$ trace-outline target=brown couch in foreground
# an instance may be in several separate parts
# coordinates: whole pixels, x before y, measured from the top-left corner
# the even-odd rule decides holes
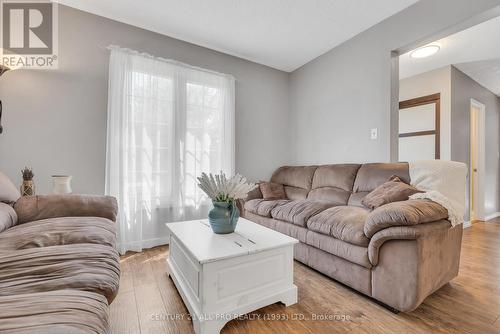
[[[458,275],[462,235],[462,225],[453,226],[446,219],[449,213],[442,206],[429,200],[409,200],[383,205],[371,211],[362,205],[362,199],[370,192],[387,181],[393,174],[410,183],[408,163],[389,163],[384,164],[348,164],[294,167],[281,167],[272,174],[271,182],[283,184],[287,199],[264,200],[258,188],[251,193],[244,204],[243,217],[293,237],[301,242],[295,246],[295,259],[399,311],[411,311],[418,307],[425,298]],[[465,180],[456,180],[462,183],[465,189]]]
[[[108,306],[117,294],[120,275],[119,256],[115,249],[116,234],[115,223],[117,212],[117,203],[113,197],[72,195],[62,196],[44,196],[22,197],[13,206],[0,202],[0,332],[31,333],[109,333]]]

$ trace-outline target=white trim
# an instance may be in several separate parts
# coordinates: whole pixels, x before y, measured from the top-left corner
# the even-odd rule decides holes
[[[475,217],[470,217],[471,221],[474,218],[478,220],[485,220],[484,196],[485,182],[485,116],[486,108],[484,104],[476,100],[471,98],[470,102],[469,123],[472,119],[472,111],[473,107],[477,108],[479,111],[476,119],[478,123],[477,126],[477,171],[477,190],[475,203],[477,207],[476,208]],[[469,124],[469,192],[469,214],[470,216],[472,204],[470,200],[473,192],[471,180],[473,171],[472,166],[472,141],[471,130],[472,124]]]
[[[488,221],[498,217],[500,217],[500,212],[495,212],[489,215],[485,216],[485,221]]]
[[[495,212],[491,214],[484,217],[484,218],[485,219],[480,221],[488,222],[488,221],[498,217],[500,217],[500,212]],[[463,229],[471,227],[472,225],[471,221],[466,221],[463,224]]]

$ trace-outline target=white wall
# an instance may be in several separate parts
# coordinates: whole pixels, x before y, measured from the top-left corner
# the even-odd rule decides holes
[[[319,57],[295,71],[290,76],[291,107],[295,133],[294,150],[294,162],[298,164],[344,162],[390,161],[391,156],[391,143],[398,140],[396,134],[391,135],[391,65],[391,51],[405,48],[417,42],[439,37],[453,27],[500,4],[500,0],[421,0],[414,5],[393,16]],[[378,128],[379,140],[370,140],[370,128]]]
[[[407,100],[437,93],[441,93],[440,100],[440,148],[442,160],[451,160],[451,66],[445,66],[445,67],[400,80],[399,94],[400,101]]]
[[[3,124],[4,132],[0,137],[0,170],[5,171],[18,185],[21,180],[20,170],[26,165],[33,167],[39,194],[51,191],[50,174],[69,174],[74,176],[73,186],[75,193],[104,193],[106,119],[109,51],[105,49],[110,43],[146,52],[151,54],[234,75],[236,79],[236,170],[253,180],[267,179],[275,168],[291,161],[288,73],[276,70],[241,59],[124,24],[66,7],[60,6],[59,32],[60,68],[56,71],[36,71],[22,70],[7,72],[0,80],[0,97],[4,106]]]

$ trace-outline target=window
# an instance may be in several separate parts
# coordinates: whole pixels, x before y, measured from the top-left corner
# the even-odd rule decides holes
[[[133,250],[139,251],[144,247],[151,247],[165,242],[168,236],[164,223],[206,217],[211,203],[197,186],[197,178],[203,172],[218,172],[222,170],[228,174],[234,174],[234,79],[230,76],[212,72],[118,48],[112,48],[110,64],[110,77],[108,111],[108,136],[106,182],[106,192],[118,198],[120,208],[119,225],[120,251]]]

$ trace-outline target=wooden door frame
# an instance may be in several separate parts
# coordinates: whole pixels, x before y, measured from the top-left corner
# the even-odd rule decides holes
[[[424,96],[399,102],[399,110],[430,104],[435,104],[435,130],[431,130],[414,132],[398,134],[398,138],[431,135],[435,135],[435,159],[440,159],[440,93]]]

